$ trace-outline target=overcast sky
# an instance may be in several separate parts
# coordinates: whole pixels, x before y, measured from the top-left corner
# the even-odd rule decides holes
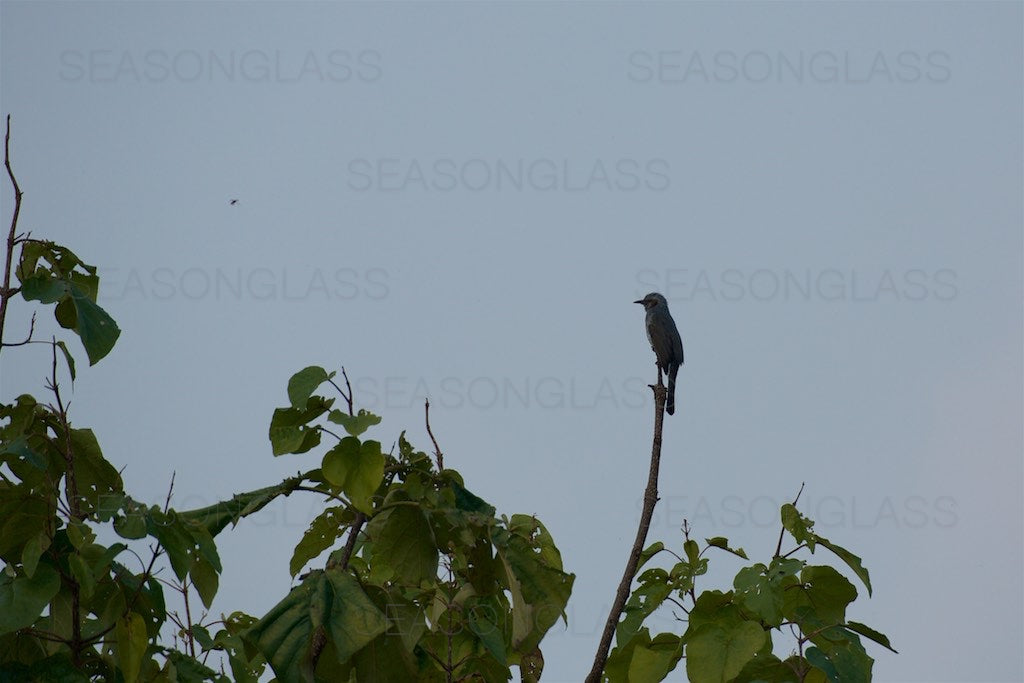
[[[557,625],[544,642],[547,681],[579,681],[588,668],[636,526],[649,457],[654,366],[636,299],[653,290],[665,293],[685,343],[675,417],[667,418],[659,505],[649,539],[677,543],[683,517],[699,539],[722,534],[763,562],[774,551],[779,506],[807,482],[800,505],[823,534],[860,555],[871,572],[874,598],[862,593],[848,615],[889,635],[899,656],[869,644],[878,681],[1022,681],[1022,18],[1021,3],[546,3],[512,4],[2,3],[0,112],[13,114],[12,160],[25,197],[20,227],[67,245],[101,270],[101,302],[123,329],[112,355],[90,369],[80,348],[71,419],[93,429],[135,498],[161,503],[175,471],[175,507],[196,508],[318,465],[319,453],[273,458],[266,434],[290,374],[310,364],[348,368],[359,404],[384,417],[371,436],[389,446],[402,430],[428,451],[421,400],[430,396],[433,433],[469,488],[505,513],[534,513],[548,526],[576,579],[567,628]],[[219,537],[225,570],[214,611],[264,613],[289,590],[288,558],[321,500],[295,494]],[[42,391],[49,355],[43,346],[5,351],[0,362],[0,399]],[[728,588],[741,563],[723,554],[699,589]],[[27,329],[28,306],[15,302],[6,333],[14,339]],[[36,330],[44,339],[55,326],[48,312]],[[4,185],[0,207],[10,216],[10,188]],[[667,616],[655,628],[683,630]]]

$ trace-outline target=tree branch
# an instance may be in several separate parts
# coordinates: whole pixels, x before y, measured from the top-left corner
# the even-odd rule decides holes
[[[440,472],[444,470],[443,459],[443,454],[432,432],[429,421],[429,399],[425,399],[425,416],[426,428],[435,448],[435,454],[438,471]]]
[[[4,266],[3,284],[0,288],[0,351],[3,347],[3,333],[8,301],[13,295],[10,285],[11,277],[11,270],[16,240],[16,231],[23,194],[13,172],[10,162],[10,154],[9,147],[11,118],[9,114],[6,118],[6,128],[4,150],[4,164],[9,178],[13,187],[15,202],[9,231],[6,243],[6,252]]]
[[[604,628],[592,668],[586,679],[586,683],[600,683],[614,632],[629,596],[631,584],[636,572],[658,498],[658,481],[661,453],[664,413],[667,391],[661,382],[659,373],[659,385],[650,385],[655,396],[655,419],[651,461],[647,486],[645,490],[640,521],[635,540],[632,548],[610,612]]]

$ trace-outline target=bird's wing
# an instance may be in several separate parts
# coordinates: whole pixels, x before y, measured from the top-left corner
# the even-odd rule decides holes
[[[666,321],[662,319],[652,319],[647,322],[647,326],[648,336],[657,359],[658,363],[666,371],[673,357],[673,341],[670,327],[666,323],[671,321]]]

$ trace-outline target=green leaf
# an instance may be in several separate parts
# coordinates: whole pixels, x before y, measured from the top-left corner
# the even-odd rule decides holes
[[[841,627],[835,627],[819,632],[810,638],[816,646],[807,649],[805,655],[809,662],[823,671],[833,683],[845,683],[849,681],[870,681],[874,660],[868,656],[856,634]]]
[[[66,281],[54,277],[47,271],[42,271],[23,280],[21,292],[23,298],[27,301],[38,301],[45,305],[60,301],[69,294],[69,287]]]
[[[623,611],[623,617],[616,627],[616,646],[623,647],[633,637],[638,633],[645,619],[656,610],[671,593],[674,587],[668,582],[668,575],[662,568],[652,568],[643,574],[641,578],[642,582],[632,593]]]
[[[523,654],[531,652],[536,648],[543,636],[564,612],[575,576],[552,566],[534,551],[527,539],[517,534],[511,534],[502,529],[495,529],[492,539],[508,576],[508,588],[512,598],[513,613],[512,646],[515,651]]]
[[[358,439],[350,436],[343,439],[324,456],[322,463],[322,472],[327,481],[347,494],[354,505],[363,512],[370,513],[373,507],[371,497],[380,485],[383,478],[385,459],[381,451],[380,443],[376,441],[368,441],[360,443]]]
[[[738,681],[762,683],[794,683],[796,680],[794,676],[794,669],[789,666],[771,653],[759,652],[744,668],[736,679]],[[807,678],[804,683],[810,683],[812,679]]]
[[[641,568],[653,557],[665,548],[664,543],[660,541],[657,541],[649,546],[641,552],[637,566],[637,572]]]
[[[274,411],[269,429],[269,435],[274,456],[289,453],[301,453],[309,451],[320,443],[321,433],[316,427],[307,425],[328,410],[329,402],[321,397],[315,396],[308,399],[306,409],[286,408],[279,408]]]
[[[307,401],[318,387],[332,377],[335,373],[328,374],[323,368],[316,366],[309,366],[294,374],[288,382],[288,395],[292,408],[301,410],[305,408]]]
[[[48,549],[51,543],[51,537],[44,531],[39,531],[26,542],[23,548],[21,557],[23,566],[26,576],[31,577],[34,573],[38,564],[39,559],[43,552]]]
[[[686,671],[690,683],[724,683],[733,680],[761,648],[767,636],[760,625],[754,622],[744,621],[729,629],[713,624],[706,624],[700,627],[687,639],[686,652]]]
[[[799,543],[806,543],[810,551],[813,552],[815,548],[815,543],[818,539],[812,530],[814,523],[799,512],[794,505],[790,503],[786,503],[781,508],[781,519],[783,526],[793,537]]]
[[[126,683],[134,683],[138,678],[147,646],[148,638],[144,619],[138,613],[132,612],[117,621],[114,632],[116,640],[115,648],[120,669]]]
[[[688,540],[684,542],[683,548],[688,560],[688,564],[692,566],[697,566],[700,561],[700,553],[698,544],[692,540]]]
[[[333,545],[335,541],[343,532],[346,527],[346,523],[351,521],[351,516],[347,515],[344,508],[337,506],[327,508],[313,520],[300,541],[295,547],[289,566],[291,576],[296,576],[303,567],[312,559],[318,556],[325,550]]]
[[[881,633],[859,622],[850,621],[845,624],[846,628],[868,638],[873,641],[885,647],[895,653],[899,654],[891,645],[889,639]]]
[[[96,586],[96,580],[91,569],[80,554],[74,553],[68,556],[68,561],[72,576],[78,584],[83,598],[87,600],[91,597]]]
[[[301,679],[300,671],[304,665],[308,668],[308,659],[312,649],[314,636],[325,626],[339,662],[344,663],[354,654],[387,629],[387,618],[371,602],[356,579],[349,574],[335,569],[313,574],[293,590],[264,617],[243,633],[243,638],[266,657],[278,679],[284,683],[298,683]]]
[[[77,309],[72,298],[69,296],[60,301],[56,306],[54,310],[54,317],[62,328],[73,330],[77,327]]]
[[[482,513],[489,517],[493,517],[496,511],[494,507],[481,498],[474,494],[457,481],[451,481],[449,485],[453,491],[455,496],[455,505],[457,509],[467,512]],[[445,470],[445,472],[451,472],[451,470]]]
[[[230,500],[219,502],[207,507],[177,512],[178,517],[193,521],[203,526],[214,537],[229,524],[234,525],[242,518],[258,511],[280,496],[287,496],[306,481],[306,475],[286,479],[280,484],[234,495]]]
[[[114,518],[113,528],[118,535],[126,539],[133,540],[142,538],[147,535],[147,529],[146,516],[143,511],[135,510],[126,510],[125,516],[119,515]]]
[[[166,552],[168,559],[175,574],[179,581],[185,578],[192,566],[195,557],[193,551],[195,544],[193,537],[184,527],[181,521],[164,514],[154,507],[147,517],[147,530],[150,535],[157,539]]]
[[[738,572],[733,583],[735,589],[737,601],[760,618],[773,627],[778,626],[782,621],[783,591],[782,586],[772,580],[767,574],[768,568],[759,563],[749,567],[745,567]]]
[[[100,307],[91,299],[87,292],[72,283],[71,288],[71,297],[76,309],[76,330],[86,351],[91,365],[95,364],[109,353],[120,334],[120,330],[114,320]]]
[[[210,607],[218,589],[219,579],[217,571],[211,562],[204,557],[198,556],[189,571],[189,575],[193,584],[198,592],[204,606],[208,608]]]
[[[438,563],[438,552],[432,530],[422,509],[417,505],[402,505],[392,508],[379,515],[383,520],[372,538],[371,575],[386,580],[395,579],[408,586],[419,586],[421,582],[436,578]]]
[[[364,432],[370,427],[380,423],[381,418],[361,408],[356,415],[352,416],[346,414],[338,410],[332,410],[328,417],[330,421],[343,426],[350,436],[357,437]]]
[[[76,379],[76,373],[75,362],[64,341],[56,341],[57,346],[62,352],[67,364],[72,382]]]
[[[678,636],[671,634],[658,634],[651,642],[637,645],[633,653],[628,670],[628,682],[633,683],[657,683],[665,679],[670,672],[674,669],[682,654],[682,641]]]
[[[858,597],[855,587],[841,574],[830,566],[808,566],[803,569],[800,576],[802,585],[800,589],[814,615],[822,624],[840,624],[844,622],[846,606]],[[797,593],[798,588],[794,588],[792,592]]]
[[[497,662],[506,665],[507,659],[504,635],[501,629],[493,617],[497,613],[487,609],[471,609],[469,613],[468,625],[470,630],[480,641]]]
[[[46,462],[43,457],[38,454],[31,449],[25,436],[20,436],[6,443],[0,443],[0,455],[4,455],[11,454],[18,458],[24,459],[30,465],[39,470],[46,470]]]
[[[15,578],[5,575],[0,575],[0,636],[28,626],[39,617],[46,606],[60,590],[60,577],[50,565],[40,563],[32,577],[20,576]]]
[[[829,549],[847,564],[861,580],[864,584],[868,591],[868,595],[871,596],[872,590],[868,571],[862,564],[861,558],[855,555],[844,548],[833,543],[822,537],[817,537],[817,542]]]
[[[75,477],[79,496],[88,504],[88,511],[95,511],[106,497],[120,495],[123,491],[123,484],[120,474],[103,456],[96,438],[91,429],[70,429],[70,440],[75,458]]]
[[[745,559],[749,559],[745,552],[742,548],[734,549],[728,545],[728,539],[724,537],[713,537],[715,538],[705,539],[709,546],[719,548]]]

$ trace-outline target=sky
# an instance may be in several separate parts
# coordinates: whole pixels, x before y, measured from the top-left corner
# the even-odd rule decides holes
[[[775,550],[779,506],[796,495],[819,532],[862,557],[872,576],[873,598],[862,589],[847,616],[888,634],[899,655],[868,644],[877,681],[1021,681],[1022,665],[1022,445],[1022,226],[1022,4],[1013,2],[817,3],[73,3],[0,3],[0,112],[12,115],[12,158],[24,196],[20,227],[68,246],[100,269],[100,303],[123,329],[112,355],[90,369],[76,339],[79,369],[70,411],[74,424],[91,427],[135,499],[162,504],[174,473],[174,507],[204,506],[319,465],[320,452],[273,458],[266,432],[272,410],[287,403],[286,380],[305,365],[348,370],[359,404],[384,418],[370,435],[388,446],[404,429],[417,448],[430,451],[422,400],[431,399],[431,425],[449,465],[502,514],[536,514],[550,530],[576,583],[566,616],[544,639],[545,681],[579,681],[587,672],[637,525],[650,451],[655,370],[637,299],[652,290],[665,294],[685,344],[674,416],[666,419],[659,502],[648,539],[678,544],[684,517],[697,538],[724,536],[762,562]],[[288,558],[321,501],[296,493],[217,538],[225,569],[213,612],[263,614],[289,590]],[[43,345],[5,351],[0,359],[0,400],[42,392],[50,358]],[[722,554],[699,589],[728,588],[741,561]],[[16,300],[5,335],[20,338],[32,309]],[[48,311],[36,326],[38,339],[57,329]],[[5,223],[14,203],[5,183],[0,200]],[[679,632],[685,627],[663,614],[654,627]]]

